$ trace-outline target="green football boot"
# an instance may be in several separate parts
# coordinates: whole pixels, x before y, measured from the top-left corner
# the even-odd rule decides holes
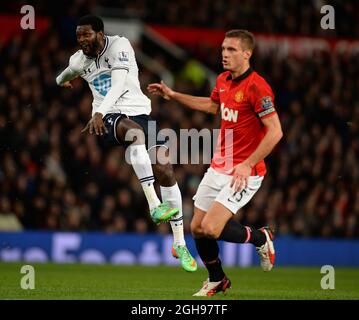
[[[172,250],[172,254],[175,258],[180,259],[182,267],[184,269],[189,272],[195,272],[197,269],[197,264],[196,260],[192,257],[189,251],[185,245],[183,246],[178,246],[174,244],[173,243]]]
[[[171,208],[167,202],[163,202],[157,207],[151,210],[150,214],[152,219],[154,223],[159,224],[162,222],[166,222],[166,221],[170,220],[171,217],[175,215],[179,212],[179,209],[177,208]]]

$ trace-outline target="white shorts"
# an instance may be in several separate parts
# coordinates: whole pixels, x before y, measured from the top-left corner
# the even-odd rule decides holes
[[[260,187],[264,177],[262,176],[249,176],[247,187],[240,192],[234,192],[230,185],[232,178],[232,176],[218,172],[210,167],[205,174],[201,182],[193,199],[194,201],[194,206],[203,211],[207,212],[212,205],[214,201],[216,201],[222,204],[234,214],[240,209],[248,203]]]

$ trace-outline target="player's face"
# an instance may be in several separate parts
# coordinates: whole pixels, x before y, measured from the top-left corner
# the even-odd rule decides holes
[[[241,40],[237,38],[225,38],[222,44],[222,60],[223,68],[228,71],[235,72],[243,68],[246,63],[249,63],[249,59],[251,55],[251,50],[244,50],[241,44]]]
[[[76,32],[77,41],[82,50],[85,55],[94,57],[97,56],[97,52],[101,44],[100,39],[104,37],[102,32],[97,32],[92,29],[91,25],[82,25],[77,27]]]

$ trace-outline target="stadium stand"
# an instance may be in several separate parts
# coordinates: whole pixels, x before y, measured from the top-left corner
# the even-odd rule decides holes
[[[91,94],[83,81],[77,81],[71,92],[57,87],[54,80],[58,71],[67,63],[70,53],[74,51],[74,43],[63,39],[63,25],[69,19],[75,19],[98,4],[109,7],[116,4],[123,7],[123,15],[135,15],[150,23],[220,28],[224,29],[242,27],[259,32],[277,32],[285,30],[287,34],[323,36],[322,31],[313,21],[317,18],[316,1],[291,1],[283,8],[283,1],[274,1],[270,9],[267,1],[244,1],[239,12],[235,1],[216,1],[216,6],[212,6],[205,0],[195,2],[201,11],[190,9],[191,1],[181,0],[174,3],[147,1],[75,1],[71,9],[67,9],[65,1],[54,15],[55,7],[43,5],[40,14],[52,16],[53,25],[45,37],[33,32],[30,36],[15,35],[6,43],[0,43],[0,109],[0,230],[6,217],[12,217],[11,228],[62,230],[102,230],[108,232],[134,231],[140,233],[151,231],[166,233],[170,230],[166,224],[156,227],[151,223],[140,186],[129,165],[124,162],[124,151],[120,148],[106,148],[93,136],[85,136],[79,133],[88,120],[91,112]],[[266,221],[276,226],[281,235],[325,237],[359,237],[359,171],[358,167],[359,149],[359,105],[358,101],[359,71],[358,54],[350,55],[317,51],[313,56],[280,58],[275,54],[255,57],[254,67],[267,78],[276,93],[276,104],[283,125],[284,139],[268,160],[269,172],[261,189],[239,218],[247,224],[259,227]],[[184,110],[174,103],[153,97],[153,116],[163,128],[212,128],[218,127],[218,119]],[[176,165],[175,170],[183,197],[185,224],[188,233],[193,208],[192,197],[207,166],[200,165]],[[355,1],[344,2],[332,1],[338,8],[337,17],[349,21],[328,34],[332,36],[355,37],[359,36],[359,28],[351,28],[351,21],[357,21],[358,5]],[[183,74],[175,74],[175,88],[188,93],[206,95],[211,92],[207,81],[198,86]],[[142,65],[140,81],[144,91],[148,83],[160,80]],[[218,50],[207,48],[211,61],[202,61],[211,67],[220,62]],[[17,11],[18,6],[1,3],[0,9]],[[170,13],[163,20],[163,11]],[[159,61],[164,57],[157,52]],[[301,10],[296,12],[298,2]],[[233,14],[224,15],[224,10]]]

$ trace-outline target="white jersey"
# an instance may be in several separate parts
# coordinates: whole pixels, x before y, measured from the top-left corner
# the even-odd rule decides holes
[[[120,112],[127,115],[131,116],[143,114],[150,114],[151,110],[151,100],[141,91],[138,75],[138,68],[135,57],[134,51],[128,39],[118,36],[105,36],[105,45],[101,53],[95,58],[89,57],[84,54],[82,50],[79,50],[70,57],[69,66],[73,71],[79,74],[83,79],[87,81],[91,90],[93,95],[92,116],[101,104],[111,87],[111,71],[117,69],[124,69],[128,71],[125,83],[123,89],[119,97],[108,113],[116,113]]]

